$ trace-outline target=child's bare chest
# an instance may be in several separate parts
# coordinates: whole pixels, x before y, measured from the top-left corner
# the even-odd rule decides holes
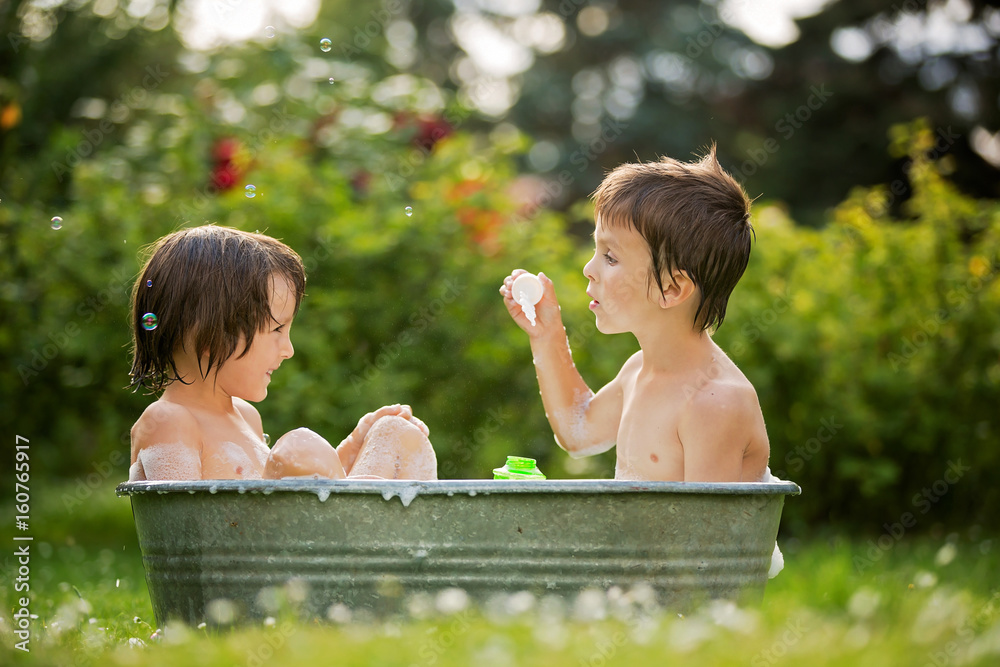
[[[684,451],[678,436],[679,415],[683,401],[683,394],[677,394],[677,390],[653,385],[634,379],[623,387],[623,408],[618,433],[616,479],[671,481],[682,481],[684,477]]]
[[[202,468],[203,479],[258,479],[262,478],[267,456],[267,448],[257,437],[247,424],[212,424],[203,429]]]

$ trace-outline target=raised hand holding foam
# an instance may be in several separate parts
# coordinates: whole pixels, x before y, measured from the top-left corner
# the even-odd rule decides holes
[[[536,326],[536,315],[534,307],[541,299],[543,294],[543,287],[540,281],[536,275],[529,273],[523,273],[516,278],[513,283],[511,289],[511,293],[514,301],[520,305],[523,312],[530,322],[532,326]]]

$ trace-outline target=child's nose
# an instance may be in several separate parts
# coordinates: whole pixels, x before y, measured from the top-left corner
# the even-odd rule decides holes
[[[291,358],[294,354],[294,348],[291,342],[290,337],[285,339],[284,344],[281,351],[284,358]]]
[[[596,254],[594,258],[593,256],[590,261],[587,262],[583,268],[583,273],[586,278],[591,282],[595,282],[592,269],[592,264],[595,262]]]

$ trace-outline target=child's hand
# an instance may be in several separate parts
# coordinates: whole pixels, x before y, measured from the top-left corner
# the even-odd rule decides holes
[[[381,418],[387,416],[399,416],[417,426],[429,438],[429,429],[422,421],[414,416],[409,405],[396,404],[391,406],[384,406],[373,412],[367,414],[361,418],[352,433],[336,448],[338,456],[346,472],[349,473],[361,449],[369,430]]]
[[[514,280],[519,276],[528,272],[522,269],[515,269],[510,275],[505,278],[499,290],[510,315],[518,325],[522,329],[532,338],[541,337],[553,332],[561,335],[564,331],[562,323],[560,310],[553,283],[542,273],[537,274],[543,288],[543,295],[540,301],[535,305],[536,317],[536,322],[533,326],[523,311],[520,304],[515,301],[511,291]]]

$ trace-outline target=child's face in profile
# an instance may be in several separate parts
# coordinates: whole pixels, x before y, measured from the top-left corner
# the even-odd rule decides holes
[[[242,339],[237,347],[237,353],[222,364],[217,376],[217,387],[229,395],[239,397],[252,402],[262,401],[267,395],[267,389],[273,371],[277,369],[283,360],[293,356],[294,351],[289,334],[295,309],[294,289],[283,276],[275,275],[271,279],[270,310],[275,321],[269,321],[266,327],[256,334],[245,356],[239,357],[246,344]]]
[[[595,314],[597,329],[605,334],[632,332],[658,309],[658,295],[655,281],[649,286],[650,258],[646,242],[632,226],[604,227],[598,216],[595,221],[595,254],[585,266],[583,272],[589,283],[587,292],[593,300],[589,306]]]

